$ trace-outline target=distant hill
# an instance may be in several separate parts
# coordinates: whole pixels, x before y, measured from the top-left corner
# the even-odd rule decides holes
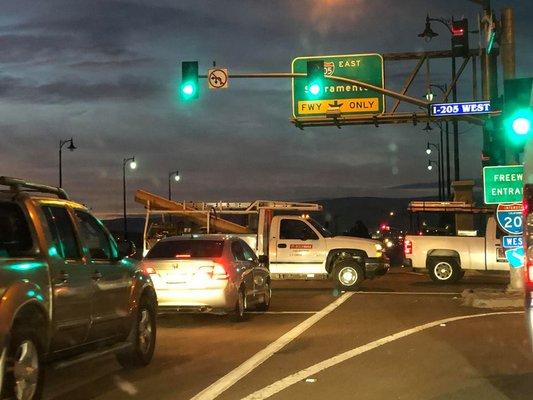
[[[411,198],[389,198],[367,197],[351,197],[347,198],[326,199],[314,201],[323,206],[324,212],[320,219],[323,224],[328,226],[331,231],[338,234],[348,231],[354,225],[357,220],[361,220],[370,230],[375,230],[380,224],[385,223],[400,229],[407,229],[409,225],[409,217],[406,210]],[[390,216],[391,210],[395,215]]]

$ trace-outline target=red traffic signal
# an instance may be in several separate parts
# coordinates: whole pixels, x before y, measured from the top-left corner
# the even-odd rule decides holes
[[[452,21],[451,31],[452,35],[451,43],[452,41],[452,52],[453,56],[458,57],[458,56],[467,57],[469,52],[468,22],[467,18],[460,20]]]

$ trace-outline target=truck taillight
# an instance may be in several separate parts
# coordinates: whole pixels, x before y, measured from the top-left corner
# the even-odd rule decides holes
[[[412,241],[407,239],[405,239],[404,242],[404,253],[405,255],[409,255],[412,254]]]

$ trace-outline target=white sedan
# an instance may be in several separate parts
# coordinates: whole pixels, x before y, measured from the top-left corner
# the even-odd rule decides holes
[[[178,311],[207,312],[223,314],[230,314],[236,322],[243,320],[245,310],[253,308],[264,311],[269,309],[271,294],[271,282],[268,268],[260,263],[252,249],[240,238],[229,235],[192,235],[168,237],[156,243],[143,260],[142,265],[145,271],[149,273],[156,289],[160,311]]]

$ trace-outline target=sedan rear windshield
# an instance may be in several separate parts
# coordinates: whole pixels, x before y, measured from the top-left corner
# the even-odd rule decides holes
[[[149,252],[146,257],[148,259],[161,259],[184,258],[221,258],[224,245],[224,241],[208,240],[165,240],[157,243]]]
[[[27,221],[21,209],[16,203],[6,202],[0,202],[0,258],[11,257],[22,257],[30,255],[33,247],[32,238]]]

